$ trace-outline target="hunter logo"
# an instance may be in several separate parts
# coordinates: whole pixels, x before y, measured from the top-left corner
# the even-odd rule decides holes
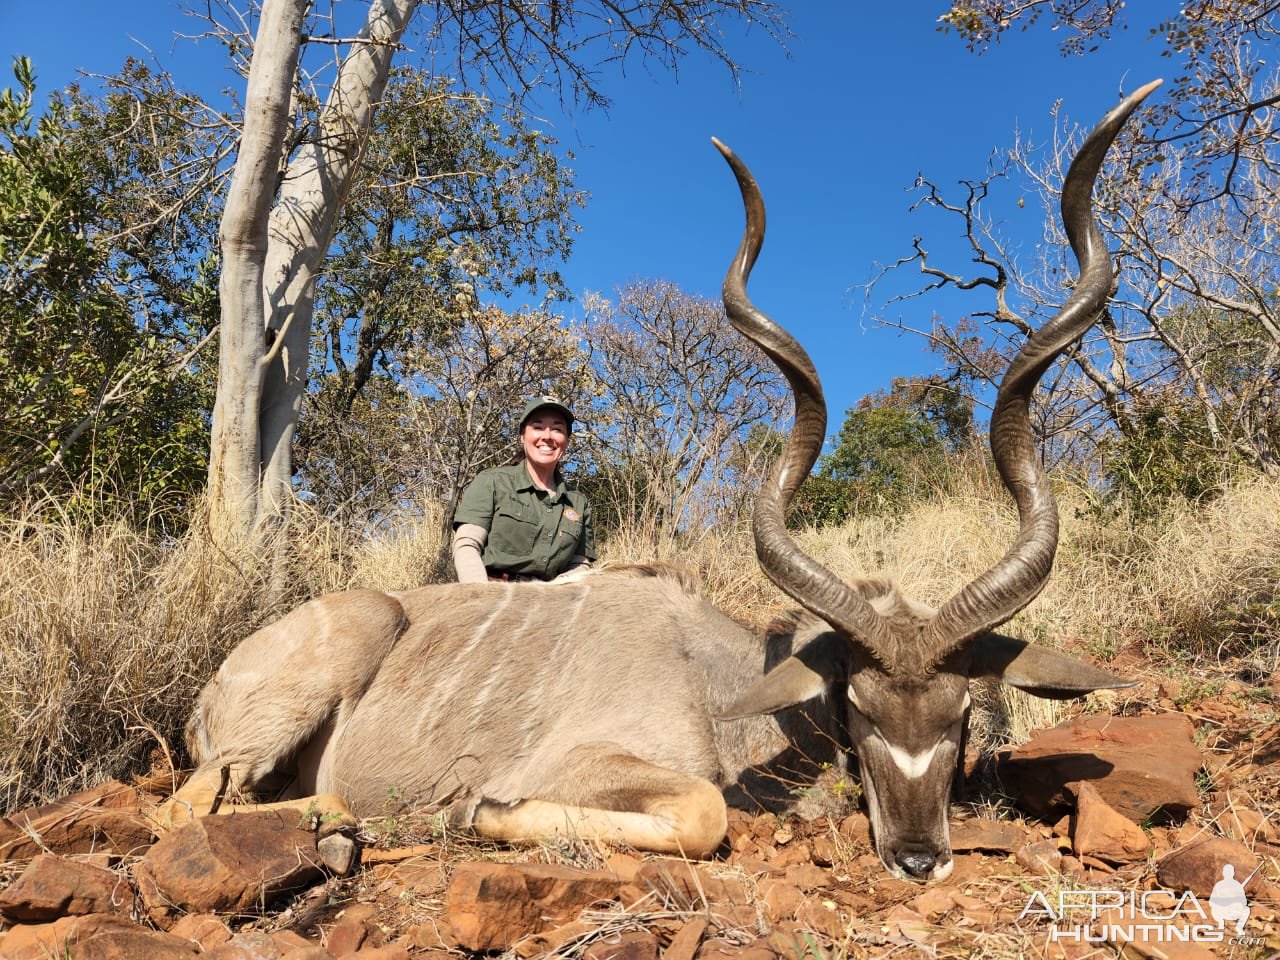
[[[1194,893],[1160,889],[1133,891],[1098,889],[1063,889],[1047,894],[1038,891],[1031,894],[1018,920],[1041,918],[1049,921],[1049,941],[1073,941],[1079,943],[1166,943],[1185,942],[1256,946],[1265,943],[1265,938],[1245,936],[1245,925],[1251,913],[1245,887],[1259,871],[1261,864],[1242,882],[1235,880],[1235,866],[1227,864],[1222,867],[1222,879],[1215,885],[1205,908]],[[1232,923],[1234,931],[1226,929]]]
[[[1235,931],[1237,935],[1243,934],[1246,921],[1251,913],[1244,887],[1257,872],[1258,868],[1242,883],[1234,879],[1235,867],[1228,863],[1222,867],[1222,878],[1215,886],[1209,898],[1210,910],[1214,920],[1223,926],[1229,921],[1235,921]]]

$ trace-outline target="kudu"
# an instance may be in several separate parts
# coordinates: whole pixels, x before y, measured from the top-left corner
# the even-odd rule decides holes
[[[1001,384],[991,423],[991,453],[1020,515],[1020,533],[1004,557],[935,610],[904,598],[889,580],[874,578],[845,583],[798,549],[783,524],[788,503],[815,461],[825,433],[825,408],[817,375],[802,347],[750,303],[745,284],[763,241],[765,207],[744,163],[717,143],[737,176],[747,213],[745,237],[723,285],[726,309],[735,328],[770,354],[792,386],[797,407],[794,427],[754,510],[753,531],[762,570],[805,609],[770,639],[743,628],[702,598],[674,571],[648,567],[599,572],[569,584],[434,585],[400,592],[353,591],[316,598],[238,645],[201,693],[186,735],[198,768],[161,813],[163,823],[210,810],[226,783],[249,791],[274,772],[288,771],[301,794],[325,794],[320,807],[369,815],[395,804],[447,804],[452,820],[484,836],[509,840],[573,834],[698,857],[713,853],[726,834],[726,796],[741,797],[775,758],[848,744],[856,752],[878,854],[889,868],[915,879],[941,878],[951,871],[947,805],[967,720],[970,678],[991,675],[1040,697],[1067,698],[1127,683],[1062,654],[991,632],[1037,596],[1049,574],[1057,539],[1056,503],[1038,459],[1028,417],[1029,397],[1049,365],[1090,327],[1105,304],[1113,277],[1108,256],[1089,209],[1093,182],[1113,137],[1154,83],[1121,102],[1086,140],[1068,173],[1062,196],[1063,219],[1083,273],[1061,312],[1027,339]],[[814,736],[801,743],[787,718],[800,708],[813,720]],[[765,673],[768,644],[779,666]]]

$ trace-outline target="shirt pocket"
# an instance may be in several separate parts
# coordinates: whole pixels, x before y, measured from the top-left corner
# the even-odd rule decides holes
[[[541,527],[535,520],[527,517],[516,507],[498,507],[490,534],[493,545],[497,551],[516,556],[526,556],[533,553]]]
[[[571,520],[566,516],[562,514],[559,525],[558,532],[558,539],[563,543],[567,542],[572,544],[576,547],[579,543],[581,539],[582,529],[582,524],[581,519],[575,520]]]

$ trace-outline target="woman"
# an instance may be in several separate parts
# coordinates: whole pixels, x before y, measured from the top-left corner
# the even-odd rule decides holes
[[[590,506],[581,493],[566,488],[559,468],[569,444],[574,418],[569,408],[552,397],[544,396],[533,399],[524,410],[519,423],[520,453],[514,463],[480,472],[464,492],[454,516],[453,558],[460,583],[478,583],[488,581],[551,580],[585,570],[596,558]]]

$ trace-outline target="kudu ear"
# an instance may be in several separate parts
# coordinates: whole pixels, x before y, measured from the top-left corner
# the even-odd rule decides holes
[[[775,712],[823,695],[837,678],[848,673],[849,641],[832,632],[824,632],[814,638],[755,683],[742,695],[716,715],[717,720],[730,720]]]
[[[1098,669],[1083,661],[1046,647],[990,631],[976,640],[971,649],[971,677],[987,676],[994,677],[1031,695],[1048,699],[1073,699],[1101,689],[1120,689],[1135,686],[1137,681],[1127,681]]]

